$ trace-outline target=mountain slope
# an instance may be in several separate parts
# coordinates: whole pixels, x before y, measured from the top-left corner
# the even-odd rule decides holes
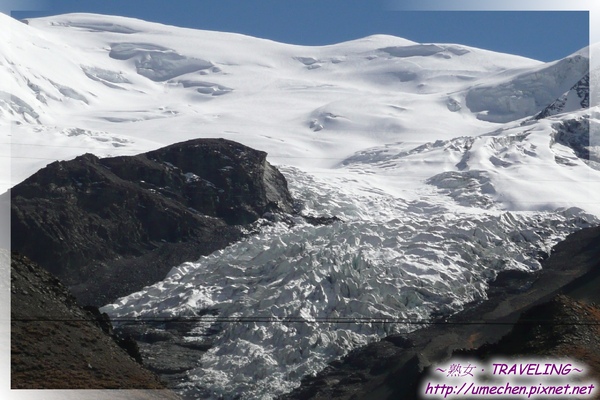
[[[15,389],[148,389],[161,390],[161,398],[178,399],[176,395],[166,390],[156,376],[145,370],[121,348],[100,328],[92,315],[81,309],[65,287],[54,277],[25,257],[13,253],[11,263],[11,387]]]

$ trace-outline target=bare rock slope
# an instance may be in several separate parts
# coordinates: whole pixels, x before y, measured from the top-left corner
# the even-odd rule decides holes
[[[11,388],[16,389],[147,389],[160,390],[158,398],[177,399],[176,395],[166,389],[157,376],[146,370],[139,364],[104,331],[94,315],[78,306],[75,299],[59,280],[24,256],[13,253],[11,263]]]

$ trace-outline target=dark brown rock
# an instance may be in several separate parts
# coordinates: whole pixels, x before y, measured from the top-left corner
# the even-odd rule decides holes
[[[72,291],[81,304],[100,306],[162,279],[172,267],[225,247],[244,236],[239,226],[252,223],[266,213],[292,212],[292,201],[285,178],[266,161],[266,153],[223,139],[199,139],[173,145],[137,156],[100,159],[88,153],[73,160],[52,163],[3,195],[0,201],[11,202],[12,248],[27,256],[60,278]]]

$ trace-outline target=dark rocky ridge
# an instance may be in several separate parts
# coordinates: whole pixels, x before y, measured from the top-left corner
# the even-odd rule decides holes
[[[79,307],[76,300],[57,278],[22,255],[13,253],[11,260],[11,388],[16,389],[148,389],[159,390],[155,393],[147,393],[147,398],[178,399],[175,394],[167,390],[157,376],[146,370],[121,348],[116,343],[109,335],[104,332],[95,315]]]
[[[292,212],[292,201],[284,176],[266,161],[266,153],[223,139],[196,139],[135,156],[98,159],[95,155],[87,154],[70,161],[53,162],[0,197],[0,202],[11,201],[11,220],[12,248],[27,256],[57,276],[73,293],[82,305],[100,306],[164,278],[171,267],[225,247],[244,236],[240,225],[251,224],[267,212]]]
[[[430,326],[405,335],[394,335],[355,350],[341,360],[335,361],[315,377],[306,377],[299,388],[281,398],[286,399],[341,399],[366,400],[423,398],[418,386],[427,367],[448,360],[454,352],[461,354],[474,354],[482,357],[497,354],[530,355],[568,355],[588,364],[595,376],[600,376],[600,351],[593,347],[597,342],[597,327],[584,326],[566,327],[566,332],[554,328],[553,324],[535,325],[519,323],[521,315],[526,319],[536,314],[548,318],[588,318],[600,324],[600,312],[597,307],[579,306],[574,300],[561,297],[554,299],[559,294],[565,294],[583,302],[600,302],[600,227],[581,230],[571,235],[554,247],[551,256],[542,263],[543,269],[533,275],[513,272],[501,273],[491,285],[487,301],[468,306],[461,312],[446,320],[440,320]],[[535,345],[542,337],[547,339]],[[551,338],[562,337],[558,342]]]
[[[592,135],[598,135],[590,125],[591,123],[588,117],[574,119],[568,119],[554,125],[554,131],[552,134],[552,144],[557,143],[573,149],[575,155],[592,168],[596,169],[600,169],[600,148],[598,148],[598,138]],[[568,161],[555,155],[555,161],[568,165],[571,163]]]
[[[540,119],[547,118],[560,113],[563,112],[568,100],[568,95],[577,96],[578,102],[581,108],[588,108],[590,103],[589,101],[590,87],[589,80],[590,82],[590,74],[587,73],[576,83],[572,86],[570,90],[561,96],[533,117],[535,119]]]
[[[513,357],[521,357],[535,355],[555,358],[575,358],[579,361],[585,363],[591,370],[590,376],[597,381],[600,377],[600,307],[594,303],[588,303],[575,300],[571,297],[560,294],[547,302],[533,307],[522,314],[512,330],[497,343],[484,345],[477,349],[458,352],[462,356],[475,356],[479,359],[487,359],[499,355]],[[597,297],[600,291],[596,290]],[[596,398],[600,397],[598,392]]]

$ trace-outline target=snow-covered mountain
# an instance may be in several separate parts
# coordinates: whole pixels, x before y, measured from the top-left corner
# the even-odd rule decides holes
[[[120,17],[73,14],[19,22],[0,14],[5,34],[0,41],[0,124],[5,143],[11,141],[12,176],[4,169],[0,178],[3,191],[52,161],[91,152],[99,156],[135,154],[192,138],[224,137],[267,152],[269,161],[281,168],[304,214],[339,216],[341,222],[317,227],[298,221],[294,227],[276,222],[252,237],[206,257],[173,268],[165,280],[103,308],[112,316],[196,316],[209,307],[222,318],[273,317],[274,322],[218,323],[208,314],[188,340],[201,340],[206,329],[218,329],[215,344],[179,388],[183,393],[268,398],[292,389],[302,376],[315,372],[353,348],[387,334],[415,328],[411,325],[379,323],[330,324],[322,319],[343,317],[424,320],[434,313],[451,313],[472,300],[485,298],[486,282],[502,269],[539,269],[539,255],[573,230],[597,222],[600,215],[600,139],[593,135],[599,123],[598,109],[589,107],[589,52],[598,52],[597,45],[550,63],[453,44],[421,44],[381,34],[345,43],[318,47],[295,46],[235,34],[184,29]],[[287,317],[305,322],[284,322]],[[9,156],[5,145],[0,156]]]

